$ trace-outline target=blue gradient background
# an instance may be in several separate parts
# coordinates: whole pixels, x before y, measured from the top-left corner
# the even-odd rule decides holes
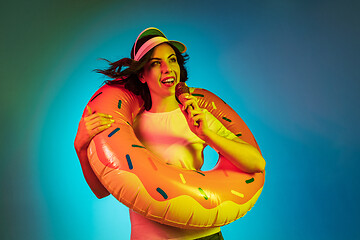
[[[130,239],[130,225],[127,208],[110,197],[99,200],[90,191],[83,178],[73,145],[79,119],[88,100],[105,79],[91,70],[106,67],[98,58],[102,57],[113,60],[128,56],[133,42],[139,32],[149,26],[159,27],[170,38],[186,43],[190,57],[188,65],[190,86],[206,88],[220,96],[239,113],[253,132],[267,161],[267,176],[264,191],[254,208],[243,218],[221,229],[226,239],[359,239],[359,181],[358,177],[359,159],[359,110],[360,6],[358,1],[171,1],[70,1],[21,0],[3,3],[0,11],[1,37],[0,41],[1,111],[0,215],[0,239],[60,239]],[[216,154],[207,150],[208,168],[214,165]]]

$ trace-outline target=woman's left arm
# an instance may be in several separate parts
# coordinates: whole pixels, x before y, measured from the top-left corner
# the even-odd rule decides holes
[[[233,163],[239,168],[245,172],[251,173],[264,171],[265,167],[265,161],[257,149],[253,146],[245,142],[238,138],[230,139],[221,136],[209,129],[207,121],[205,115],[205,110],[198,107],[196,101],[195,103],[193,98],[189,98],[182,107],[182,110],[188,122],[190,128],[198,137],[204,141],[211,147],[215,149],[222,155],[228,159]]]
[[[204,141],[210,146],[218,151],[222,155],[231,161],[232,163],[245,172],[251,173],[264,171],[265,167],[265,161],[257,149],[251,145],[237,138],[231,140],[221,136],[211,130],[207,129],[202,133]],[[200,125],[204,124],[200,122]]]

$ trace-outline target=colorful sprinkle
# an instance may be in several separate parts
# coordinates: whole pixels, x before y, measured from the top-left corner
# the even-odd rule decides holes
[[[120,130],[120,128],[117,128],[111,132],[108,136],[108,137],[112,137],[114,134]]]
[[[229,122],[232,122],[232,120],[225,117],[221,118]]]
[[[134,169],[133,168],[132,162],[130,157],[128,153],[126,156],[126,159],[130,170]]]
[[[231,193],[239,197],[244,198],[244,194],[238,192],[234,190],[231,190]]]
[[[206,194],[201,188],[198,188],[198,189],[206,201],[207,199],[208,201],[208,196]]]
[[[124,115],[120,112],[115,110],[114,112],[124,117]]]
[[[252,178],[245,181],[247,184],[248,184],[252,182],[254,182],[254,178]]]
[[[148,161],[149,159],[150,163],[154,169],[155,170],[157,171],[158,170],[155,164],[151,158],[149,156]]]
[[[185,183],[186,185],[186,181],[183,175],[184,174],[179,173],[181,174],[179,174],[181,179],[184,185]]]
[[[138,145],[133,144],[132,147],[142,148],[146,148],[144,146]]]
[[[186,168],[186,167],[183,161],[181,160],[179,160],[180,164],[181,164],[182,168]]]
[[[212,102],[213,109],[217,109],[217,108],[214,102]]]
[[[203,97],[205,96],[202,94],[193,94],[195,93],[191,94],[194,96]]]
[[[235,135],[238,137],[242,136],[242,133],[239,133]]]
[[[118,108],[121,109],[122,101],[123,100],[119,100],[118,103]]]
[[[90,100],[91,103],[96,97],[97,97],[101,94],[103,93],[101,92],[99,93]]]
[[[156,190],[162,195],[164,199],[167,199],[168,197],[166,193],[160,188],[158,187]]]
[[[196,172],[202,175],[203,176],[204,176],[206,175],[198,171],[194,170]]]

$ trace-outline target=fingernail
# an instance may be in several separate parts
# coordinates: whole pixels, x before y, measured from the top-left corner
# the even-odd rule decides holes
[[[112,125],[110,124],[106,125],[109,127]]]
[[[112,118],[112,115],[107,115],[111,118]]]
[[[110,120],[111,122],[115,122],[115,120],[111,119]]]

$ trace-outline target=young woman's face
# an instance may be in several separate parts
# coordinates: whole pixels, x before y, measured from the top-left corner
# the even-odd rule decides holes
[[[175,52],[168,44],[164,43],[155,48],[149,62],[145,65],[144,70],[140,79],[143,82],[147,82],[151,95],[155,94],[162,97],[170,96],[175,94],[175,87],[178,82],[180,82],[180,69]]]

